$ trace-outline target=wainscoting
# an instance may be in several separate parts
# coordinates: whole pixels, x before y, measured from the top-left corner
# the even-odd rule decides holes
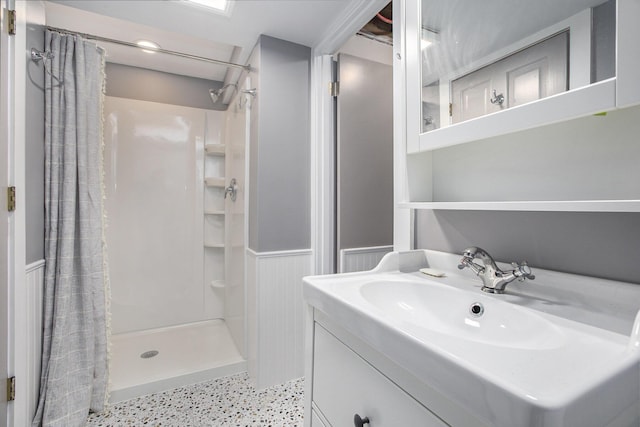
[[[379,262],[386,253],[393,251],[393,246],[377,246],[375,247],[367,247],[344,249],[340,251],[340,265],[339,272],[342,273],[370,270],[377,266]]]
[[[25,270],[26,276],[26,289],[27,311],[26,315],[27,323],[27,337],[26,341],[27,349],[27,376],[26,383],[29,391],[28,396],[28,401],[26,407],[28,412],[26,420],[31,420],[37,407],[40,384],[40,372],[41,368],[43,307],[44,278],[45,260],[40,260],[27,266]]]
[[[247,297],[248,323],[247,327],[248,343],[248,371],[258,390],[296,378],[302,377],[304,373],[304,305],[302,295],[302,277],[311,274],[312,262],[312,250],[269,252],[258,253],[247,249]]]

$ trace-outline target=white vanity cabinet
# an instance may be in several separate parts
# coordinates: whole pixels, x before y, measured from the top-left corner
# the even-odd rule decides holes
[[[311,397],[307,403],[306,427],[335,427],[360,426],[353,418],[357,415],[362,419],[369,418],[368,427],[395,427],[400,426],[445,427],[451,425],[485,426],[482,422],[468,415],[425,385],[418,382],[415,378],[329,319],[321,312],[314,310],[315,316],[308,326],[310,346],[314,349],[307,357],[307,392]],[[428,405],[433,404],[449,418],[454,420],[456,424],[449,424],[435,414]]]
[[[406,0],[394,5],[394,14],[401,22],[394,47],[397,75],[396,87],[405,89],[403,108],[397,108],[395,120],[404,126],[404,136],[396,132],[397,153],[406,152],[406,158],[396,160],[396,200],[400,208],[482,210],[636,212],[640,212],[640,190],[637,163],[640,153],[635,142],[640,126],[640,57],[637,44],[640,39],[640,0],[570,0],[542,5],[536,2],[512,2],[460,0]]]
[[[332,427],[358,425],[353,416],[359,415],[362,419],[369,418],[371,427],[417,426],[430,427],[442,427],[447,426],[432,413],[321,326],[316,324],[314,335],[313,400],[315,406]]]

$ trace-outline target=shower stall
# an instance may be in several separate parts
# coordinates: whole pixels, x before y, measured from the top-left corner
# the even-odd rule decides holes
[[[249,109],[246,103],[233,98],[226,112],[107,96],[104,107],[105,172],[107,224],[106,238],[108,249],[111,295],[111,400],[115,401],[246,370],[244,269],[245,237],[245,144],[248,134]]]

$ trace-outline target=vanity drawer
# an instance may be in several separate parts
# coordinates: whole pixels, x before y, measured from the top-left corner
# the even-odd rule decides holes
[[[313,401],[329,423],[335,427],[353,426],[355,413],[363,418],[368,417],[370,421],[368,427],[393,427],[402,426],[443,427],[447,425],[346,346],[317,323],[314,334],[313,393]]]

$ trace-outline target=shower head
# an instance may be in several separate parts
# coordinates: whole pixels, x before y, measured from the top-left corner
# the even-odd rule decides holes
[[[209,89],[209,93],[213,103],[217,103],[220,98],[220,97],[224,95],[227,88],[231,86],[236,87],[237,89],[237,85],[232,83],[233,84],[228,84],[221,87],[222,88],[214,89]]]
[[[223,91],[221,88],[219,89],[209,89],[209,92],[212,102],[215,103],[217,102],[219,98]]]

